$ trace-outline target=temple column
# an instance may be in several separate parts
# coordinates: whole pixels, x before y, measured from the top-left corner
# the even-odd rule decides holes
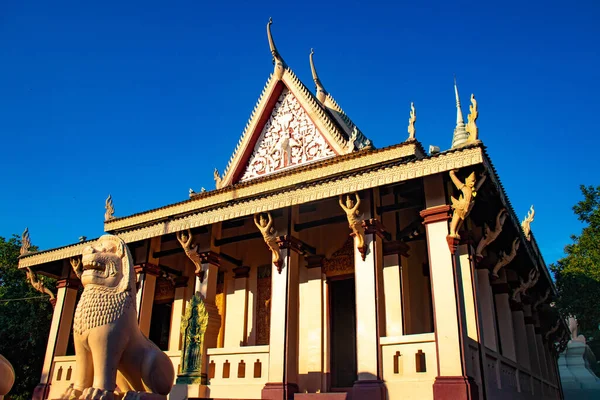
[[[79,286],[79,281],[71,279],[62,279],[57,281],[56,286],[57,290],[56,301],[52,318],[45,356],[44,358],[40,382],[35,388],[32,396],[33,400],[41,400],[47,398],[52,372],[53,360],[55,356],[62,356],[66,354],[67,346],[74,314],[77,297],[77,290]],[[70,266],[67,266],[67,271],[70,271]]]
[[[532,319],[531,305],[527,304],[523,306],[525,327],[527,339],[527,346],[530,360],[531,370],[533,374],[539,377],[540,375],[540,364],[535,336],[535,331],[533,317]]]
[[[246,346],[247,330],[248,294],[248,282],[250,268],[246,266],[242,266],[233,269],[234,277],[232,288],[232,293],[228,299],[229,311],[226,316],[225,323],[225,330],[224,347],[228,348]]]
[[[477,282],[477,288],[479,307],[479,315],[483,336],[484,345],[488,348],[498,353],[497,331],[492,288],[490,281],[489,272],[487,268],[476,270]]]
[[[548,379],[548,374],[547,365],[544,346],[546,346],[542,336],[539,321],[539,317],[537,313],[533,313],[534,325],[536,344],[540,367],[540,376],[544,379]]]
[[[496,315],[500,339],[501,351],[502,355],[517,363],[516,349],[512,313],[510,306],[509,298],[510,288],[507,282],[505,270],[501,269],[499,272],[499,278],[493,282],[492,286],[495,298]]]
[[[522,303],[523,299],[521,292],[515,296],[513,293],[509,301],[512,314],[512,316],[516,354],[518,364],[519,364],[531,372],[531,363],[527,346],[527,337],[524,318],[523,305]],[[506,274],[514,293],[520,287],[517,273],[511,269],[507,269]]]
[[[464,316],[457,313],[463,313],[463,307],[461,303],[460,280],[455,265],[459,263],[458,257],[454,258],[450,251],[447,239],[449,233],[448,222],[450,215],[450,206],[446,205],[445,193],[442,174],[424,177],[425,196],[427,208],[421,212],[426,228],[429,258],[434,315],[436,346],[438,357],[438,373],[433,386],[434,399],[448,399],[457,400],[478,398],[477,385],[466,374],[466,366],[464,362],[463,331]]]
[[[216,348],[218,335],[221,324],[221,317],[215,304],[216,291],[218,274],[220,263],[219,255],[213,251],[200,252],[201,270],[196,274],[195,289],[196,293],[202,297],[208,316],[208,323],[204,338],[202,350],[202,373],[205,377],[208,369],[207,358],[207,348]]]
[[[383,284],[385,304],[385,328],[386,326],[385,336],[389,337],[396,336],[400,336],[404,334],[403,324],[400,267],[400,254],[407,256],[405,246],[408,247],[402,242],[391,242],[395,245],[384,243],[383,270]]]
[[[280,242],[280,251],[281,263],[280,268],[272,262],[271,283],[271,303],[269,350],[269,367],[268,382],[262,390],[262,399],[279,400],[292,397],[294,393],[298,392],[298,387],[296,383],[297,375],[297,357],[298,299],[298,278],[299,254],[285,243],[289,238],[284,237]]]
[[[135,266],[135,271],[138,277],[137,281],[139,289],[136,295],[136,304],[138,316],[138,322],[140,329],[144,335],[148,336],[150,327],[154,297],[156,286],[156,280],[160,272],[157,264],[147,263],[143,263],[143,264]]]
[[[181,321],[185,311],[186,304],[185,297],[185,293],[188,283],[188,277],[183,276],[177,278],[175,281],[175,292],[172,311],[171,322],[171,326],[168,347],[169,351],[177,351],[181,350]]]

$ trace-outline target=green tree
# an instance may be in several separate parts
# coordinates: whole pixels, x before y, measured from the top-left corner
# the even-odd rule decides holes
[[[4,355],[11,363],[15,369],[16,379],[15,383],[7,398],[15,400],[31,399],[33,390],[39,382],[53,310],[48,298],[33,289],[26,279],[26,274],[17,268],[21,240],[16,234],[8,240],[0,236],[0,354]],[[52,288],[53,284],[52,280],[42,277],[38,277]]]
[[[578,321],[580,333],[585,335],[596,356],[599,357],[600,334],[599,330],[600,320],[600,187],[581,185],[581,191],[584,198],[573,207],[573,211],[584,225],[580,235],[571,237],[573,242],[565,247],[566,256],[550,266],[556,281],[559,297],[556,303],[562,315],[575,315]]]

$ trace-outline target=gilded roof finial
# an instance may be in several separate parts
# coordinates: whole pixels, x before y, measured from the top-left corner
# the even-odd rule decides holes
[[[322,103],[324,103],[327,95],[327,93],[318,77],[315,66],[314,67],[314,62],[313,57],[314,51],[311,47],[310,57],[309,55],[312,77],[316,86],[316,96],[318,100]]]
[[[476,124],[476,121],[478,117],[478,104],[473,93],[471,96],[471,104],[469,108],[470,112],[467,119],[468,119],[466,127],[466,131],[469,133],[468,142],[471,143],[478,141],[478,128]]]
[[[409,134],[408,141],[415,140],[416,128],[415,129],[416,117],[416,110],[413,102],[411,102],[411,109],[409,119],[408,132]]]
[[[531,236],[531,223],[533,222],[535,213],[534,206],[532,205],[529,210],[527,215],[521,224],[526,238],[528,240],[530,240]]]
[[[275,66],[274,72],[277,78],[280,79],[283,77],[283,73],[285,69],[285,63],[283,59],[279,53],[276,47],[272,36],[271,29],[271,24],[273,23],[272,18],[269,18],[269,21],[267,25],[267,32],[269,43],[270,48],[273,58],[273,62]]]
[[[459,94],[457,85],[456,81],[456,77],[454,77],[454,88],[456,100],[457,114],[456,126],[454,132],[452,144],[452,148],[460,147],[466,143],[469,137],[469,135],[466,130],[462,113]]]
[[[112,198],[110,194],[109,195],[106,200],[105,205],[105,222],[115,218],[114,215],[114,206]]]
[[[22,256],[30,253],[30,248],[32,247],[29,232],[27,227],[23,232],[21,240],[20,256]]]

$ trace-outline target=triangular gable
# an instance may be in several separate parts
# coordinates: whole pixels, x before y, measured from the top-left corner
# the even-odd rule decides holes
[[[290,69],[286,68],[281,79],[271,75],[256,105],[222,178],[217,180],[219,188],[315,161],[332,156],[350,153],[355,150],[354,141],[349,139],[345,129],[341,129],[336,120],[330,116],[329,112],[300,81]],[[281,134],[285,126],[288,131],[288,138]],[[290,149],[289,154],[281,150],[285,147]]]

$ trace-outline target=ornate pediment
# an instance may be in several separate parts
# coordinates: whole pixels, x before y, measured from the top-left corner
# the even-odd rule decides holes
[[[310,118],[298,100],[286,87],[280,95],[275,104],[268,119],[265,124],[256,143],[242,175],[239,181],[244,181],[277,172],[336,155],[334,150]]]

